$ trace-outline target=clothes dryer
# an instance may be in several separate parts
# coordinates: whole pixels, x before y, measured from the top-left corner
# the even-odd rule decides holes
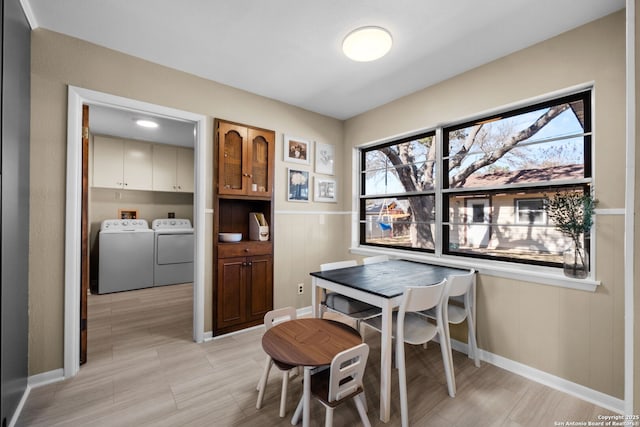
[[[190,220],[186,219],[156,219],[152,221],[152,228],[155,234],[154,275],[154,282],[155,286],[159,286],[184,283],[193,282],[194,270],[194,232]]]

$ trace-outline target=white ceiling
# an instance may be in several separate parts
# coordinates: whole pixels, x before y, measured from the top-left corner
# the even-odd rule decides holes
[[[63,33],[160,64],[339,119],[346,119],[413,92],[623,8],[625,0],[256,0],[22,0],[33,25]],[[382,26],[391,32],[394,42],[391,52],[379,61],[364,63],[352,62],[341,53],[341,43],[345,35],[355,28],[368,25]]]
[[[195,124],[192,122],[176,120],[140,112],[99,105],[90,105],[89,112],[89,126],[92,134],[109,135],[126,138],[167,144],[193,147],[195,139]],[[146,128],[136,125],[135,121],[139,119],[147,119],[158,123],[158,128]]]

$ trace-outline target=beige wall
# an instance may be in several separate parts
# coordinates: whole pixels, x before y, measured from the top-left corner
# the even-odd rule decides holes
[[[342,122],[107,49],[39,28],[32,33],[32,77],[30,257],[29,304],[29,375],[63,368],[65,198],[67,102],[67,85],[71,85],[206,115],[211,128],[214,116],[276,131],[275,244],[275,306],[290,304],[300,307],[310,305],[310,292],[297,296],[296,283],[303,282],[310,286],[309,271],[316,269],[321,262],[347,257],[344,235],[343,203],[290,203],[286,201],[286,166],[297,166],[282,162],[282,133],[289,134],[335,145],[339,151],[342,144],[343,126]],[[211,244],[212,216],[208,213],[206,221],[205,331],[211,331]],[[212,183],[212,134],[207,136],[207,183]],[[206,207],[211,208],[212,194],[208,192]],[[338,168],[342,168],[342,157],[337,155]],[[346,199],[343,188],[339,187],[341,198]],[[313,166],[300,168],[313,172]],[[324,240],[315,239],[320,232]],[[304,224],[318,224],[310,228]],[[322,216],[327,220],[321,226]]]
[[[472,117],[490,110],[590,82],[594,83],[595,192],[602,209],[624,208],[624,177],[625,127],[625,19],[623,11],[495,61],[351,119],[345,122],[345,149],[418,129],[432,128],[440,124]],[[597,246],[596,264],[598,280],[602,282],[595,293],[554,287],[484,275],[479,279],[478,298],[478,324],[479,344],[485,350],[622,399],[624,388],[624,321],[623,246],[624,220],[622,215],[598,216],[595,230]],[[452,52],[462,56],[465,52]]]

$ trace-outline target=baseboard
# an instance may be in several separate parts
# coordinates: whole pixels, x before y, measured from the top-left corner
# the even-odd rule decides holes
[[[31,388],[35,388],[49,384],[61,381],[65,379],[64,375],[64,371],[61,367],[60,369],[58,369],[42,373],[31,376],[28,379],[28,384]]]
[[[206,342],[236,335],[241,334],[262,328],[264,328],[264,325],[258,325],[250,327],[218,336],[214,337],[212,331],[205,332],[204,334],[203,341]],[[298,317],[302,317],[307,316],[312,314],[311,306],[296,309],[296,313]]]
[[[8,425],[8,427],[14,427],[16,424],[30,394],[31,389],[52,383],[64,380],[64,369],[57,369],[55,370],[46,372],[28,377],[27,380],[27,385],[24,392]]]
[[[614,397],[537,369],[486,351],[480,349],[480,359],[483,361],[549,387],[568,394],[619,414],[624,414],[624,400],[620,399]],[[460,345],[466,349],[466,344],[460,342]]]
[[[27,384],[22,396],[8,424],[8,427],[15,427],[19,418],[30,393],[31,387]]]

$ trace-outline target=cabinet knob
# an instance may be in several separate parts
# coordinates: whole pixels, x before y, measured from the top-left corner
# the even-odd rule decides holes
[[[248,262],[247,264],[248,266],[252,266],[252,262]]]
[[[249,248],[245,248],[245,252],[249,252],[251,250]]]

